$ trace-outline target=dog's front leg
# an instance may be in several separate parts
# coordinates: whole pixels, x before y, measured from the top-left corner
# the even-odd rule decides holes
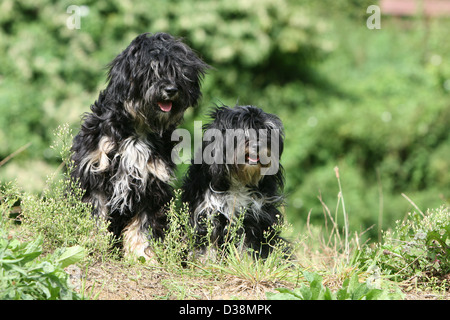
[[[143,257],[148,261],[154,259],[154,255],[149,246],[148,235],[149,237],[148,222],[148,218],[146,212],[142,212],[135,215],[130,222],[125,228],[123,232],[123,244],[125,255],[129,257],[138,258]]]

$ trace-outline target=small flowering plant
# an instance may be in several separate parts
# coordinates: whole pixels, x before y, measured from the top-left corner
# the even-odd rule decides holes
[[[443,206],[437,209],[429,210],[425,213],[410,213],[404,221],[398,221],[394,230],[384,233],[383,239],[383,243],[378,245],[375,250],[371,249],[369,255],[371,255],[376,264],[380,266],[384,273],[391,275],[395,278],[410,279],[415,277],[422,281],[433,278],[442,279],[450,273],[450,207]]]

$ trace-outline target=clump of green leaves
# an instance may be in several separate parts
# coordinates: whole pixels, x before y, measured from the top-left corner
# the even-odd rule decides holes
[[[396,226],[392,231],[388,231],[384,235],[382,244],[378,244],[375,249],[368,250],[367,255],[387,274],[398,280],[405,280],[415,276],[421,281],[426,281],[432,278],[440,278],[446,275],[450,272],[450,208],[446,206],[439,207],[441,208],[429,210],[425,213],[410,213],[404,221],[397,221]]]
[[[44,299],[48,300],[61,299],[80,299],[79,295],[73,291],[69,282],[69,276],[64,270],[64,268],[81,260],[85,256],[85,251],[82,247],[78,246],[60,249],[42,259],[38,259],[42,253],[43,236],[39,236],[34,240],[22,243],[18,240],[7,234],[5,227],[3,215],[0,215],[0,299],[23,300],[33,300]]]
[[[360,284],[357,273],[343,281],[342,288],[333,293],[328,287],[324,287],[322,283],[324,279],[319,274],[305,271],[304,270],[303,274],[308,284],[301,285],[301,286],[292,290],[285,288],[277,289],[278,293],[274,293],[270,292],[266,293],[267,299],[278,300],[369,300],[390,299],[395,297],[385,290],[373,288],[364,282]]]

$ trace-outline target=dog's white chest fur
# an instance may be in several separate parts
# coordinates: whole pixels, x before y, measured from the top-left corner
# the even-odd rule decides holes
[[[195,209],[195,215],[198,217],[206,213],[207,216],[213,215],[219,213],[225,216],[228,220],[232,220],[236,216],[244,212],[253,214],[257,220],[260,218],[263,212],[262,207],[266,202],[266,198],[260,193],[256,191],[253,191],[246,187],[241,185],[234,185],[228,190],[223,192],[215,191],[210,187],[205,194],[204,201]]]
[[[159,179],[167,184],[172,176],[170,171],[165,165],[162,160],[152,156],[152,146],[148,141],[138,137],[129,137],[122,142],[116,157],[120,157],[118,170],[113,177],[114,182],[114,192],[110,202],[111,208],[115,208],[120,207],[121,211],[126,206],[130,206],[129,197],[131,194],[139,198],[144,192],[151,179]],[[142,192],[133,193],[132,189],[136,189]]]

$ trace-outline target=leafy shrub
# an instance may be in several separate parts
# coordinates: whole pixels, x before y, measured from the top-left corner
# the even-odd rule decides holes
[[[64,268],[81,260],[85,253],[83,248],[79,246],[59,249],[53,254],[39,260],[42,253],[42,247],[43,239],[40,235],[34,240],[22,243],[18,240],[7,234],[4,221],[4,211],[0,217],[0,300],[4,299],[7,300],[31,300],[44,299],[48,300],[59,299],[80,299],[79,295],[73,291],[68,281],[70,276],[64,271]]]
[[[362,22],[358,24],[346,19],[330,19],[335,27],[332,38],[339,47],[324,62],[317,66],[317,73],[326,75],[328,86],[316,88],[298,89],[296,96],[285,86],[279,90],[275,87],[266,104],[287,106],[304,96],[297,103],[297,108],[280,108],[277,112],[285,123],[287,141],[282,161],[288,175],[286,188],[289,193],[287,214],[291,222],[300,224],[311,208],[311,220],[313,224],[322,223],[322,210],[317,198],[320,192],[330,208],[334,206],[329,199],[334,196],[335,191],[332,168],[338,164],[341,169],[343,186],[346,191],[351,230],[365,229],[379,223],[378,214],[383,216],[383,225],[365,234],[373,240],[377,237],[376,231],[391,226],[412,208],[399,194],[404,193],[410,197],[422,208],[435,208],[449,201],[449,166],[448,157],[450,136],[447,123],[450,119],[448,104],[449,91],[440,82],[434,70],[438,70],[446,79],[450,79],[450,70],[446,64],[434,65],[432,56],[448,60],[450,50],[438,45],[443,36],[443,28],[449,24],[448,19],[434,21],[429,30],[430,47],[423,48],[423,39],[418,38],[423,31],[419,21],[410,21],[412,29],[406,29],[405,24],[383,17],[382,31],[369,31]],[[283,91],[286,95],[281,98],[277,95]]]
[[[6,142],[0,146],[0,158],[8,155],[33,139],[32,152],[27,152],[26,157],[52,159],[47,149],[56,126],[63,122],[77,123],[82,112],[87,111],[105,82],[104,66],[116,56],[138,33],[165,31],[184,37],[210,64],[225,66],[231,70],[213,75],[215,86],[225,85],[233,91],[230,96],[234,101],[237,97],[235,83],[243,68],[257,71],[264,83],[272,76],[280,77],[274,66],[293,69],[302,73],[311,60],[316,60],[323,50],[322,40],[316,36],[320,31],[314,20],[308,19],[304,0],[255,0],[245,1],[231,0],[226,2],[208,1],[186,1],[168,0],[164,2],[130,1],[125,2],[115,0],[104,4],[89,0],[82,3],[85,14],[80,17],[80,28],[71,30],[65,25],[71,14],[66,11],[70,5],[79,4],[68,1],[55,2],[48,0],[42,0],[38,3],[6,1],[0,11],[0,50],[5,53],[0,58],[0,79],[9,78],[0,85],[0,140]],[[251,73],[245,72],[245,84],[251,84]],[[214,88],[210,87],[217,98],[223,98]],[[260,70],[257,65],[263,65],[265,70]]]
[[[62,179],[41,197],[34,195],[27,195],[22,198],[21,206],[23,211],[22,216],[23,225],[30,233],[42,235],[46,250],[52,251],[60,247],[72,246],[77,244],[83,246],[91,253],[106,254],[110,248],[112,243],[112,237],[107,230],[107,225],[105,221],[93,219],[91,213],[91,206],[85,203],[81,202],[81,194],[73,184],[64,179]],[[65,194],[68,187],[75,191]]]
[[[438,209],[428,210],[425,214],[421,213],[410,213],[404,221],[397,221],[395,228],[391,231],[386,232],[383,237],[383,243],[378,245],[373,249],[368,249],[366,253],[366,258],[381,268],[382,272],[393,277],[393,279],[404,280],[416,277],[421,281],[427,281],[431,278],[442,278],[450,272],[450,208],[444,205]]]

